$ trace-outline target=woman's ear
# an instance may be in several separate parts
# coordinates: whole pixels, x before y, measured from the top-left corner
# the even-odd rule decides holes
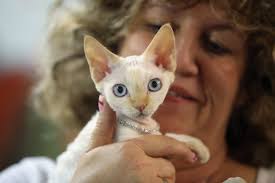
[[[91,75],[92,78],[95,83],[96,84],[102,80],[107,74],[111,72],[111,67],[117,63],[119,62],[119,56],[118,56],[111,52],[94,38],[90,36],[85,36],[84,39],[84,50],[86,58],[88,62]]]
[[[157,66],[160,66],[167,70],[173,73],[176,69],[176,50],[174,33],[170,24],[164,24],[159,30],[154,37],[149,45],[144,52],[143,55],[146,60],[154,62]]]

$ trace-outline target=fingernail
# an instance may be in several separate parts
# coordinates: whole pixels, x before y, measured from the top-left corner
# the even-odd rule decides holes
[[[101,95],[99,95],[98,104],[98,108],[100,112],[102,112],[104,108],[104,97]]]
[[[194,154],[193,152],[191,162],[194,163],[198,160],[198,158],[195,152]]]

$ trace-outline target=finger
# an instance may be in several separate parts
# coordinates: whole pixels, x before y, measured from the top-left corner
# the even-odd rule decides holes
[[[175,181],[170,180],[172,179],[157,177],[152,177],[154,178],[150,178],[149,180],[142,181],[140,182],[153,183],[175,183]]]
[[[172,163],[168,160],[161,158],[152,158],[152,161],[154,165],[154,167],[157,167],[157,176],[163,178],[168,178],[172,180],[173,178],[174,180],[176,170],[175,169],[175,168]]]
[[[147,135],[137,138],[129,140],[128,141],[133,143],[142,149],[148,156],[155,157],[163,157],[167,159],[171,159],[175,158],[186,159],[187,162],[193,163],[196,156],[196,154],[190,149],[188,147],[185,143],[176,140],[170,137],[165,136],[161,135]]]
[[[93,130],[91,138],[91,142],[90,149],[91,149],[108,144],[112,143],[113,136],[115,131],[116,123],[116,117],[115,113],[110,107],[103,97],[101,95],[100,98],[99,105],[102,105],[99,113],[98,114],[98,115],[94,130]]]
[[[195,137],[190,136],[182,134],[166,133],[165,136],[168,136],[173,138],[179,141],[186,143],[186,144],[192,151],[196,153],[197,157],[197,161],[198,159],[201,163],[205,163],[209,160],[210,156],[210,153],[208,147],[199,139]]]
[[[169,178],[165,178],[159,177],[158,180],[158,182],[163,183],[175,183],[175,178],[171,179]]]

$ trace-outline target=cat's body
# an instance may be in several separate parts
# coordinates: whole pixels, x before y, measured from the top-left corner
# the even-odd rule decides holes
[[[90,67],[91,75],[97,89],[105,98],[110,107],[116,112],[117,120],[117,125],[114,140],[114,142],[126,140],[147,134],[162,135],[159,131],[159,124],[151,117],[164,100],[171,84],[174,80],[174,72],[176,68],[175,49],[175,42],[173,32],[169,25],[164,25],[157,34],[143,54],[139,56],[132,56],[124,58],[116,56],[105,48],[93,38],[89,37],[85,38],[85,53]],[[87,124],[72,143],[68,147],[66,151],[58,157],[57,166],[49,183],[66,183],[70,182],[80,157],[89,149],[89,145],[93,139],[91,139],[92,134],[99,122],[97,113]],[[209,159],[210,155],[208,149],[199,139],[186,135],[169,133],[171,134],[164,134],[183,142],[198,155],[199,159],[202,163],[206,163]]]

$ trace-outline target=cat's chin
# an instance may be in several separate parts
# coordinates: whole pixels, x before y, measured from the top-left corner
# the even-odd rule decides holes
[[[153,115],[145,113],[144,113],[140,113],[134,116],[136,117],[134,118],[138,119],[143,120],[147,118],[149,118]]]
[[[141,121],[149,117],[149,116],[142,114],[140,114],[136,116],[135,119],[137,119],[138,121],[142,120]]]
[[[129,114],[131,115],[123,114],[117,116],[123,116],[127,118],[131,119],[138,122],[141,121],[142,121],[147,118],[151,116],[143,114],[137,113],[133,114]]]
[[[118,115],[123,118],[127,118],[131,120],[136,121],[138,123],[143,124],[145,120],[146,121],[148,121],[146,120],[152,116],[144,114],[138,113],[135,114],[127,115],[124,114]]]
[[[126,116],[129,118],[133,120],[138,122],[143,120],[147,118],[147,116],[139,114],[135,114],[135,115],[130,116],[132,117]]]

